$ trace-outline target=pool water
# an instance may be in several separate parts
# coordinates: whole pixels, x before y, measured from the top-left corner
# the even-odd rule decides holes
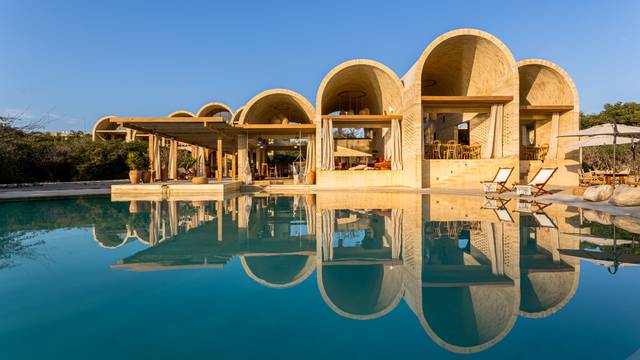
[[[267,194],[239,195],[212,200],[116,201],[103,197],[0,203],[0,347],[3,359],[280,358],[407,358],[434,359],[467,356],[490,358],[623,358],[640,355],[640,276],[639,220],[559,205],[548,206],[474,197],[393,193],[326,193],[296,196]]]

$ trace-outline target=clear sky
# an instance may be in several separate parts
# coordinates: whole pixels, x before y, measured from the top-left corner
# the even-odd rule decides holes
[[[316,90],[324,75],[335,65],[352,58],[367,58],[383,62],[402,77],[431,41],[444,32],[458,28],[476,28],[492,33],[508,46],[516,59],[543,58],[559,64],[573,77],[580,93],[582,111],[598,112],[606,102],[640,101],[640,1],[424,1],[378,0],[216,1],[56,1],[0,0],[0,114],[23,113],[25,118],[37,119],[48,113],[47,129],[90,130],[95,120],[104,115],[164,116],[177,109],[196,110],[208,101],[223,101],[235,109],[261,91],[276,87],[288,88],[299,92],[315,104]]]

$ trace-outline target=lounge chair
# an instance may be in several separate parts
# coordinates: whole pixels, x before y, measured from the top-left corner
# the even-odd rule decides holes
[[[557,169],[557,168],[540,168],[534,176],[530,182],[525,185],[518,185],[514,183],[517,195],[531,195],[535,197],[544,194],[550,194],[549,191],[544,189],[545,186]]]
[[[515,209],[516,212],[523,214],[531,215],[538,225],[539,227],[552,228],[557,228],[557,226],[549,216],[545,213],[544,209],[551,204],[545,204],[534,201],[524,201],[519,201]]]
[[[512,167],[510,168],[500,168],[496,174],[493,180],[487,181],[482,181],[483,187],[485,193],[496,192],[500,193],[511,190],[505,186],[514,168]]]

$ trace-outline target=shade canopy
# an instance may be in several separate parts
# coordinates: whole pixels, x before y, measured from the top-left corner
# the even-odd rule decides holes
[[[616,133],[613,124],[608,123],[604,124],[595,126],[560,136],[563,137],[575,137],[588,136],[611,135],[615,135]],[[640,127],[618,124],[617,126],[617,135],[640,135]]]
[[[596,146],[609,145],[613,145],[614,139],[614,135],[600,135],[596,136],[592,136],[584,140],[573,143],[567,146],[573,148],[585,147]],[[624,144],[637,143],[640,139],[637,139],[625,137],[616,137],[616,145]]]

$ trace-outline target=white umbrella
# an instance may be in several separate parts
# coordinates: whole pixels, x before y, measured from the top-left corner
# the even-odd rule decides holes
[[[616,182],[615,178],[616,168],[616,145],[622,138],[618,139],[618,136],[623,135],[640,135],[640,127],[637,127],[625,125],[618,125],[613,121],[610,123],[594,126],[590,128],[563,135],[561,137],[580,137],[584,136],[589,137],[596,137],[604,135],[609,135],[612,137],[613,153],[613,168],[612,185],[615,189]]]
[[[574,148],[596,146],[609,145],[613,145],[614,141],[614,136],[610,135],[600,135],[596,136],[593,136],[583,140],[568,145],[568,147]],[[640,141],[640,139],[629,138],[625,137],[621,137],[616,139],[616,144],[625,144],[636,143]]]

